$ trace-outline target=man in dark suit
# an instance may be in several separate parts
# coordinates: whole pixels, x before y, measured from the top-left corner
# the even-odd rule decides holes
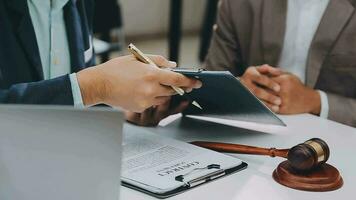
[[[281,114],[287,114],[310,113],[356,127],[356,29],[355,0],[222,0],[219,9],[219,14],[215,31],[205,65],[208,70],[228,70],[240,77],[243,83],[258,97],[263,101],[274,111]]]
[[[0,103],[38,104],[51,104],[74,105],[80,107],[104,103],[113,106],[119,106],[139,113],[150,106],[163,104],[175,92],[168,86],[176,86],[188,88],[200,87],[201,83],[195,80],[189,79],[182,75],[141,63],[131,56],[120,57],[98,66],[90,67],[94,65],[94,51],[92,45],[93,0],[0,0]],[[175,63],[170,62],[160,56],[151,56],[157,65],[164,67],[174,67]]]

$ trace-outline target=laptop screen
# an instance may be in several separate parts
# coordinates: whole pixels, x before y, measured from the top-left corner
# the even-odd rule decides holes
[[[117,200],[119,196],[120,183],[121,149],[123,117],[121,112],[107,109],[96,109],[78,110],[66,107],[15,106],[0,106],[0,199],[25,200],[39,200],[44,199],[49,200]]]

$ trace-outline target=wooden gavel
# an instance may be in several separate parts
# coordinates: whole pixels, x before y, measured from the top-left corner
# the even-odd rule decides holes
[[[290,164],[293,169],[299,172],[307,172],[312,170],[316,168],[327,161],[329,157],[330,153],[329,147],[326,142],[318,138],[314,138],[302,143],[297,145],[289,149],[264,148],[235,144],[222,143],[208,142],[202,142],[200,141],[192,142],[192,144],[220,152],[233,153],[245,154],[260,155],[265,155],[273,157],[280,157],[287,158]]]

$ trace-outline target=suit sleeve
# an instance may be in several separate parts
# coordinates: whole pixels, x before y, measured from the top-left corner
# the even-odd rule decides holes
[[[351,126],[356,127],[356,99],[346,97],[334,94],[328,93],[329,111],[328,118],[335,121]]]
[[[61,105],[73,105],[73,98],[69,76],[65,75],[57,78],[37,82],[25,83],[21,83],[13,85],[7,89],[0,89],[0,103],[13,104],[40,104],[44,105],[48,104]]]
[[[216,70],[220,71],[225,70],[229,71],[235,75],[242,75],[243,72],[238,67],[241,62],[241,57],[239,51],[239,47],[237,35],[233,26],[230,7],[229,0],[221,0],[218,7],[219,7],[216,26],[214,24],[214,31],[211,42],[209,50],[204,64],[204,68],[208,70]]]

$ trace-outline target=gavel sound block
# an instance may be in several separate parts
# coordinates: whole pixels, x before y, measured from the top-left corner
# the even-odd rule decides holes
[[[258,155],[265,155],[273,157],[280,157],[287,158],[287,161],[280,163],[273,173],[274,180],[281,184],[291,188],[309,191],[331,191],[342,187],[343,181],[339,171],[334,167],[326,163],[330,155],[330,151],[327,143],[322,140],[317,138],[313,138],[303,143],[288,149],[264,148],[243,145],[222,143],[206,142],[192,142],[192,144],[202,147],[221,152]]]

